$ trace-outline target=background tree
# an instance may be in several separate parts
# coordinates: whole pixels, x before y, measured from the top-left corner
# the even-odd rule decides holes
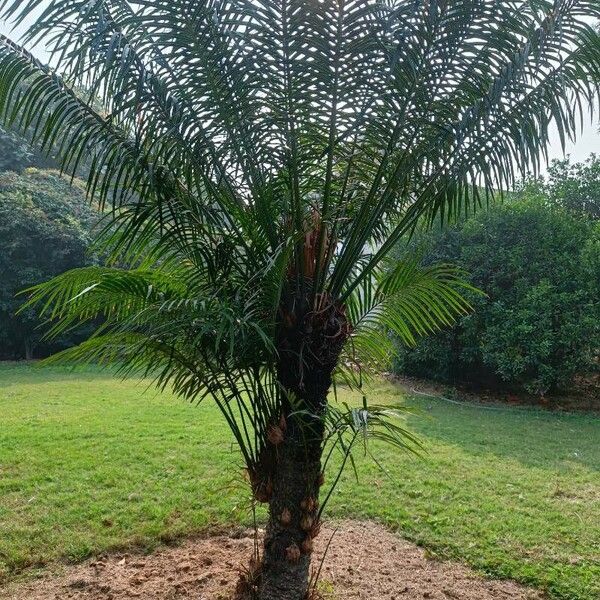
[[[93,263],[93,257],[88,255],[92,228],[99,218],[98,214],[90,205],[80,184],[73,185],[55,172],[38,170],[30,168],[19,174],[12,172],[0,173],[0,288],[0,359],[11,359],[40,357],[82,341],[86,332],[80,331],[66,333],[51,343],[41,341],[43,332],[40,319],[36,312],[31,308],[18,312],[26,299],[17,293],[70,269]]]
[[[572,164],[569,158],[553,162],[548,170],[548,179],[544,187],[546,192],[552,201],[574,212],[597,220],[600,219],[600,158],[593,153],[585,162]]]
[[[19,307],[24,303],[24,296],[16,297],[17,293],[67,269],[89,263],[82,245],[87,246],[91,240],[89,228],[98,218],[90,209],[85,197],[85,188],[80,185],[70,188],[67,182],[62,180],[57,172],[29,170],[19,175],[29,167],[51,168],[56,166],[56,161],[39,153],[26,138],[14,131],[0,128],[0,226],[2,255],[0,259],[2,278],[0,285],[0,359],[17,359],[47,356],[50,352],[65,348],[82,340],[83,330],[63,335],[52,342],[42,340],[41,321],[32,308],[17,315]],[[71,219],[68,225],[65,220]]]
[[[149,0],[140,4],[121,1],[53,0],[30,29],[24,43],[43,41],[53,55],[50,69],[6,38],[0,42],[0,112],[3,120],[33,131],[43,148],[54,148],[69,173],[89,159],[88,190],[115,208],[113,228],[104,238],[113,260],[132,268],[90,268],[71,271],[37,288],[31,301],[57,322],[54,333],[101,314],[105,321],[95,335],[62,358],[118,362],[123,373],[147,373],[190,400],[214,397],[241,448],[255,499],[270,503],[262,563],[254,562],[247,583],[262,599],[295,600],[305,597],[313,538],[318,532],[323,506],[317,503],[332,440],[346,457],[354,440],[376,435],[406,448],[413,440],[390,418],[394,411],[368,405],[343,411],[327,399],[335,372],[359,387],[364,370],[386,360],[392,348],[384,329],[391,329],[407,342],[448,323],[468,309],[456,271],[444,266],[420,270],[411,261],[390,269],[383,264],[391,249],[422,220],[448,219],[512,183],[519,172],[538,168],[553,121],[565,137],[575,135],[581,107],[596,103],[600,70],[600,41],[588,18],[600,17],[597,0],[464,0],[328,1],[317,3],[300,0]],[[29,14],[35,1],[0,0],[0,8],[18,23]],[[82,86],[104,106],[100,113],[74,90]]]
[[[600,253],[598,249],[600,230],[598,223],[580,214],[582,204],[576,201],[577,213],[572,212],[576,197],[570,194],[566,209],[553,196],[554,186],[529,184],[521,194],[485,213],[479,214],[454,227],[417,236],[409,248],[398,248],[400,258],[418,251],[422,252],[424,264],[441,261],[456,263],[470,274],[470,282],[487,294],[473,299],[475,313],[460,319],[453,329],[423,340],[413,349],[400,348],[395,363],[396,372],[456,383],[467,383],[520,390],[542,395],[569,387],[575,375],[592,371],[600,348]]]

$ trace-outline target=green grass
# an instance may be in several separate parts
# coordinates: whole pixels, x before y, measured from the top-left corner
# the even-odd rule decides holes
[[[90,369],[78,372],[7,364],[0,366],[0,577],[14,578],[21,570],[61,560],[76,560],[109,549],[135,545],[150,549],[162,541],[216,526],[249,521],[247,495],[241,476],[241,463],[215,407],[209,403],[196,408],[165,394],[159,395],[134,381],[123,382]],[[360,483],[348,470],[330,506],[329,515],[379,519],[439,557],[460,559],[488,575],[513,578],[545,590],[557,598],[585,600],[600,598],[600,419],[587,415],[558,415],[535,410],[501,412],[451,405],[439,400],[410,397],[405,404],[420,409],[421,415],[407,417],[407,426],[422,437],[429,454],[419,460],[382,446],[373,448],[390,473],[384,474],[366,458],[359,456]],[[392,384],[380,382],[372,392],[378,402],[397,401],[403,392]]]

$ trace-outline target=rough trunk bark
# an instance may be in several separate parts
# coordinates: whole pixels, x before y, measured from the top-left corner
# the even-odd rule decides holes
[[[318,531],[317,514],[317,502],[319,486],[321,479],[320,449],[316,454],[307,447],[302,440],[297,438],[295,433],[287,436],[284,442],[278,447],[277,468],[274,474],[272,495],[269,504],[269,519],[266,531],[261,579],[260,600],[304,600],[308,592],[309,573],[313,540]]]
[[[282,306],[282,320],[278,338],[279,361],[277,367],[279,382],[286,395],[282,398],[282,420],[272,431],[268,465],[268,484],[264,489],[269,505],[269,519],[266,531],[259,594],[260,600],[305,600],[308,591],[310,563],[313,541],[319,530],[317,519],[319,489],[322,483],[321,460],[328,392],[332,383],[332,375],[349,332],[349,328],[344,308],[326,296],[321,296],[316,308],[312,308],[301,298]]]

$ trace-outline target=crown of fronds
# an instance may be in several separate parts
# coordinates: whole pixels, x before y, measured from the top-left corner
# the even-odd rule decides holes
[[[450,219],[485,202],[490,194],[510,187],[521,174],[540,168],[553,126],[564,142],[574,136],[597,101],[600,78],[600,38],[592,23],[600,17],[599,0],[101,0],[50,0],[19,45],[0,35],[0,121],[27,131],[34,142],[59,156],[66,173],[84,173],[89,191],[112,215],[102,238],[115,263],[133,268],[77,269],[35,289],[32,300],[57,321],[54,333],[101,314],[103,322],[96,336],[67,355],[119,362],[125,371],[143,370],[191,399],[215,394],[250,463],[266,426],[278,407],[273,340],[281,294],[289,287],[301,288],[314,299],[326,296],[346,305],[353,332],[343,364],[353,373],[352,362],[378,362],[388,349],[381,325],[394,330],[406,341],[450,322],[468,308],[457,272],[445,266],[423,271],[410,264],[387,270],[382,263],[392,247],[421,220]],[[0,15],[21,23],[40,3],[33,0],[0,0]],[[49,65],[40,64],[24,47],[43,42],[50,53]]]

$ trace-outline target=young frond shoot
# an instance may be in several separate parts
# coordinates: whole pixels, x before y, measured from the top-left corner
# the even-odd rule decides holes
[[[323,449],[332,439],[348,450],[350,439],[373,435],[404,448],[416,442],[397,423],[395,410],[368,406],[339,413],[327,400],[334,376],[360,387],[364,373],[384,366],[390,351],[390,331],[407,343],[449,324],[470,308],[459,272],[445,264],[421,270],[416,263],[387,265],[390,249],[419,224],[451,220],[482,205],[528,171],[539,171],[553,126],[564,142],[576,135],[584,120],[597,106],[600,71],[600,37],[593,24],[600,16],[599,0],[47,0],[0,0],[0,17],[19,25],[43,4],[41,12],[19,43],[0,35],[0,123],[23,130],[35,144],[59,157],[64,172],[85,178],[88,191],[109,215],[98,241],[109,265],[71,271],[30,291],[30,299],[53,323],[50,336],[85,321],[99,324],[94,337],[55,358],[116,363],[124,374],[142,373],[193,401],[213,397],[231,428],[245,461],[255,499],[269,503],[269,519],[257,592],[262,600],[301,600],[306,592],[312,543],[320,516],[317,499],[323,479]],[[50,56],[47,66],[27,51],[43,43]]]

